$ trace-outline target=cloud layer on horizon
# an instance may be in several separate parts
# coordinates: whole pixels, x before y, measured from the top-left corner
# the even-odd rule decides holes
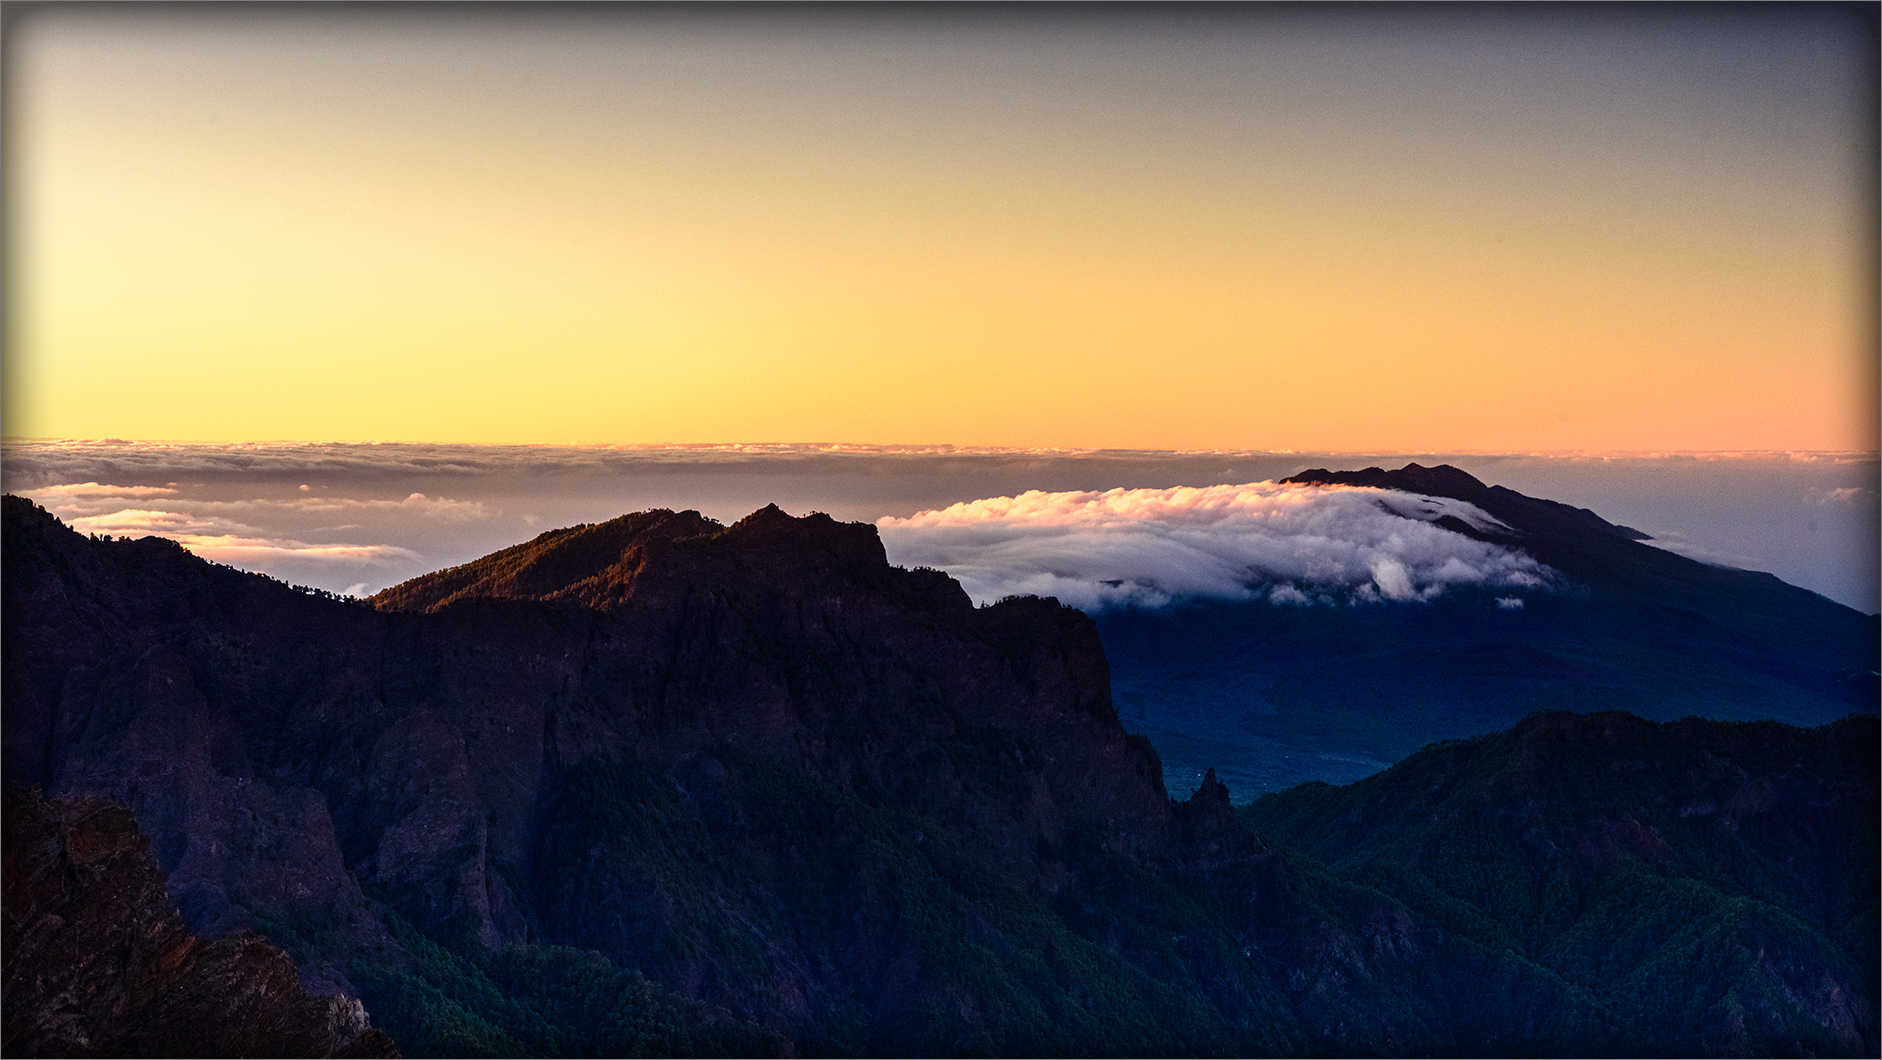
[[[232,521],[249,529],[227,534],[280,543],[284,551],[243,564],[281,578],[339,591],[364,585],[368,592],[515,544],[549,528],[594,522],[649,508],[694,509],[728,524],[771,502],[796,515],[820,510],[844,521],[907,517],[979,498],[1058,492],[1276,480],[1310,467],[1453,463],[1488,483],[1582,507],[1653,535],[1653,544],[1705,561],[1765,571],[1870,614],[1878,611],[1877,540],[1882,528],[1875,453],[1557,455],[1421,453],[1379,454],[1032,450],[996,452],[944,446],[759,445],[631,447],[483,446],[407,443],[188,443],[8,439],[0,445],[0,487],[29,494],[65,520],[153,509]],[[364,564],[303,551],[297,545],[399,548]]]
[[[436,479],[599,477],[693,471],[711,475],[757,471],[767,474],[932,474],[939,470],[1018,468],[1033,472],[1044,466],[1114,464],[1193,473],[1193,468],[1231,464],[1262,474],[1284,475],[1311,465],[1357,467],[1401,458],[1478,465],[1513,461],[1588,465],[1777,463],[1796,465],[1875,465],[1876,453],[1799,452],[1578,454],[1516,453],[1472,460],[1470,455],[1435,451],[1390,454],[1242,450],[1190,451],[977,448],[946,445],[761,444],[577,446],[479,445],[397,442],[193,443],[88,439],[7,439],[0,471],[6,490],[38,492],[53,486],[72,494],[103,481],[143,482],[136,488],[151,491],[183,484],[168,479],[244,482],[328,480],[357,483],[419,478]]]
[[[1431,601],[1449,589],[1468,586],[1505,590],[1546,590],[1560,576],[1520,551],[1485,543],[1433,524],[1447,514],[1485,531],[1502,525],[1470,503],[1387,490],[1258,482],[1237,485],[1052,493],[1032,491],[1012,497],[989,498],[876,523],[892,563],[946,569],[979,604],[1016,594],[1052,596],[1081,609],[1160,607],[1181,599],[1266,600],[1278,605]]]
[[[318,514],[403,512],[434,520],[458,522],[485,517],[484,505],[413,493],[402,501],[311,498],[282,501],[263,499],[229,502],[176,497],[176,489],[85,483],[21,491],[80,533],[130,537],[161,536],[175,541],[202,558],[242,568],[273,573],[284,561],[304,570],[332,569],[337,573],[351,573],[363,567],[401,566],[422,561],[419,552],[389,544],[362,544],[342,541],[310,542],[282,534],[279,528],[254,525],[279,522],[270,513]],[[356,523],[320,528],[332,534],[361,529]]]

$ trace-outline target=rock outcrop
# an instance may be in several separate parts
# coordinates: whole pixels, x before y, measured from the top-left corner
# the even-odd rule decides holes
[[[936,823],[1009,885],[1047,899],[1078,879],[1081,836],[1102,836],[1104,850],[1149,866],[1176,863],[1181,839],[1151,746],[1125,734],[1111,708],[1102,647],[1088,618],[1051,600],[1020,599],[978,610],[943,572],[890,568],[872,528],[766,509],[728,528],[690,514],[652,513],[549,539],[518,564],[514,553],[385,598],[386,611],[303,594],[267,579],[201,561],[165,540],[87,541],[24,500],[5,500],[6,775],[54,794],[112,797],[135,811],[190,925],[203,935],[325,924],[326,942],[296,947],[304,975],[319,988],[352,989],[351,961],[403,961],[381,904],[423,931],[493,950],[534,943],[590,945],[587,907],[558,900],[563,811],[568,777],[589,762],[632,767],[667,790],[711,776],[724,758],[773,762],[837,793]],[[818,993],[816,962],[791,959],[775,972],[787,993]],[[681,991],[702,966],[676,957],[649,971]],[[722,998],[754,1018],[756,1001]]]
[[[640,537],[561,572],[607,607],[568,602],[552,581],[526,599],[413,596],[418,612],[384,612],[304,595],[263,578],[204,563],[164,540],[87,542],[19,499],[7,500],[7,776],[57,792],[98,794],[121,800],[139,815],[191,923],[216,931],[250,927],[261,907],[369,928],[359,884],[386,890],[426,929],[460,917],[487,946],[524,940],[526,923],[496,866],[532,871],[539,820],[564,772],[589,759],[635,760],[661,770],[722,745],[772,758],[850,791],[867,791],[947,824],[1021,886],[1051,886],[1062,870],[1044,855],[1080,828],[1096,828],[1150,861],[1170,857],[1172,813],[1150,745],[1127,737],[1112,711],[1102,648],[1088,618],[1049,600],[1023,599],[979,610],[945,573],[890,568],[872,527],[764,510],[728,529],[685,515],[656,520],[706,534]]]
[[[1150,744],[1125,732],[1111,704],[1106,657],[1091,619],[1050,599],[1021,598],[978,609],[945,573],[890,567],[872,527],[765,509],[727,528],[690,513],[653,512],[560,532],[388,591],[368,606],[318,596],[198,559],[165,540],[86,540],[24,500],[6,497],[1,579],[5,773],[92,814],[104,797],[131,808],[187,930],[215,941],[179,949],[213,972],[264,934],[289,950],[311,990],[353,993],[414,1054],[1183,1054],[1620,1052],[1639,1042],[1638,1024],[1498,937],[1458,931],[1445,912],[1265,844],[1247,830],[1213,776],[1189,801],[1171,800]],[[135,924],[77,946],[74,1001],[6,988],[7,1019],[54,1029],[114,996],[110,970],[84,954],[157,952]],[[1649,857],[1640,834],[1616,827],[1574,834],[1623,860]],[[1735,821],[1784,801],[1750,794]],[[162,889],[152,876],[107,892]],[[1776,1042],[1752,1025],[1745,1049]]]
[[[4,1033],[0,1046],[10,1056],[166,1056],[399,1057],[391,1038],[370,1026],[359,1000],[343,996],[312,996],[302,988],[290,957],[258,935],[242,933],[209,942],[191,935],[164,891],[164,882],[146,840],[125,808],[94,797],[47,803],[36,788],[8,788],[4,805]]]

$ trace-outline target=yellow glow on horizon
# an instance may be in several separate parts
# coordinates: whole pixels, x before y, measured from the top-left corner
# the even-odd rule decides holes
[[[834,159],[814,137],[737,149],[656,129],[647,141],[589,142],[579,121],[548,119],[499,151],[451,126],[362,110],[363,129],[331,117],[298,127],[208,81],[167,90],[218,120],[140,127],[109,90],[60,82],[20,133],[6,434],[215,440],[364,438],[470,442],[850,441],[1039,447],[1548,450],[1873,449],[1876,443],[1872,298],[1856,238],[1818,205],[1781,203],[1755,233],[1733,227],[1713,203],[1642,221],[1628,190],[1572,181],[1525,196],[1477,200],[1416,176],[1387,191],[1276,170],[1205,164],[1158,173],[1133,163],[1105,173],[1046,141],[982,170],[933,149],[865,145]]]

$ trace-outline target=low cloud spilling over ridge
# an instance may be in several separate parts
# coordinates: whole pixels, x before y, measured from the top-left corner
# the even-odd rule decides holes
[[[1277,605],[1433,600],[1455,587],[1531,590],[1546,588],[1560,576],[1527,555],[1433,525],[1446,514],[1484,531],[1502,526],[1470,503],[1388,490],[1258,482],[1238,485],[1050,493],[1037,491],[970,502],[876,523],[892,563],[943,568],[960,581],[977,604],[1016,594],[1051,596],[1087,611],[1124,606],[1159,607],[1181,599],[1268,600]]]
[[[1653,544],[1704,561],[1764,571],[1871,614],[1882,608],[1876,453],[1528,454],[988,450],[943,446],[764,445],[578,447],[449,445],[424,443],[198,443],[8,439],[0,444],[0,488],[29,495],[64,520],[110,516],[85,525],[110,534],[175,533],[117,513],[152,510],[242,525],[183,532],[253,538],[270,546],[241,564],[282,578],[335,591],[372,591],[512,545],[547,530],[654,508],[691,509],[730,523],[771,502],[798,516],[819,510],[841,520],[904,518],[982,497],[1164,487],[1171,483],[1247,483],[1282,478],[1310,468],[1454,464],[1487,482],[1580,507],[1653,535]],[[328,550],[334,547],[373,549],[371,560]]]

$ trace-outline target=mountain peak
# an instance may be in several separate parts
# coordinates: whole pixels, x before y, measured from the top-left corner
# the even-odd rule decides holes
[[[1282,480],[1284,484],[1312,484],[1366,486],[1469,500],[1491,489],[1484,482],[1448,463],[1428,468],[1412,461],[1400,469],[1389,471],[1375,466],[1356,471],[1331,471],[1320,468],[1306,470]]]
[[[678,512],[656,509],[627,515],[598,524],[586,524],[545,532],[532,540],[461,565],[415,578],[377,593],[369,601],[380,610],[432,612],[459,600],[477,598],[563,600],[604,607],[628,595],[649,549],[679,539],[708,535],[726,528],[694,510]]]
[[[1633,528],[1608,522],[1592,511],[1554,501],[1533,498],[1501,486],[1490,486],[1463,470],[1446,463],[1427,468],[1414,462],[1391,472],[1375,466],[1356,471],[1331,471],[1311,468],[1282,480],[1284,484],[1340,485],[1389,489],[1466,501],[1532,538],[1580,537],[1592,532],[1633,541],[1651,540],[1651,536]]]
[[[694,511],[654,510],[544,533],[531,541],[387,589],[369,599],[378,610],[432,613],[460,601],[500,599],[571,603],[606,611],[639,594],[678,592],[708,576],[753,588],[764,584],[803,592],[814,585],[839,593],[857,585],[916,597],[948,610],[970,605],[956,583],[917,572],[892,572],[874,525],[839,521],[822,512],[796,518],[771,503],[727,527]]]

